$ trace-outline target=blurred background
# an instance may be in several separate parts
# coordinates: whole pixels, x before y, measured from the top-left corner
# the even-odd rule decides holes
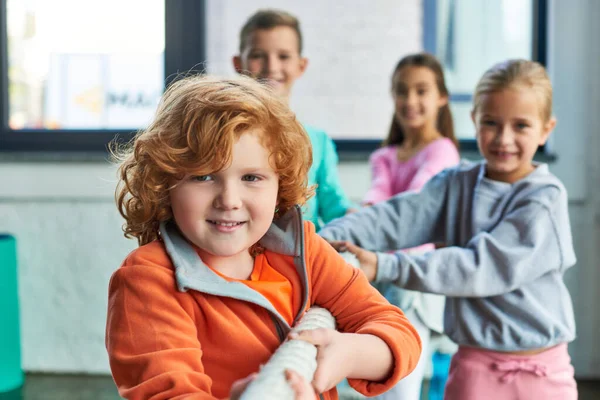
[[[570,195],[570,214],[578,263],[566,276],[574,301],[579,338],[569,346],[577,378],[583,382],[600,380],[600,349],[595,342],[600,330],[599,293],[600,273],[600,193],[596,188],[600,182],[600,43],[600,0],[306,0],[301,2],[288,0],[0,0],[0,103],[0,239],[12,237],[16,245],[17,309],[7,289],[0,292],[0,329],[8,333],[14,326],[14,315],[20,320],[19,343],[22,369],[27,373],[26,382],[39,382],[37,387],[9,395],[34,398],[118,398],[110,380],[104,341],[108,278],[137,243],[122,236],[121,219],[114,204],[115,168],[108,160],[107,143],[116,136],[126,140],[150,121],[166,82],[182,72],[197,70],[228,76],[235,74],[230,60],[238,51],[240,26],[257,8],[274,7],[288,11],[300,18],[309,66],[293,90],[291,105],[301,120],[324,129],[336,142],[340,158],[339,170],[345,191],[358,202],[369,187],[370,175],[367,159],[386,134],[393,111],[389,93],[390,77],[395,63],[406,54],[423,50],[433,52],[444,64],[462,157],[477,158],[473,127],[469,117],[472,91],[479,76],[492,64],[506,58],[532,58],[546,65],[554,85],[554,110],[559,123],[551,139],[538,155],[564,183]],[[60,395],[61,384],[79,376],[78,388]],[[0,280],[8,279],[12,265],[0,264]],[[11,354],[13,344],[4,341],[2,354]]]

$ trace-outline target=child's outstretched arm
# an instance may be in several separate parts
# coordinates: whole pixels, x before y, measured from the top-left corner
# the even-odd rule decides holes
[[[412,371],[418,361],[421,350],[420,337],[400,309],[391,305],[370,285],[362,272],[346,263],[342,257],[327,243],[315,233],[312,224],[306,224],[305,252],[311,285],[311,302],[329,310],[338,322],[338,331],[314,332],[322,337],[313,338],[311,342],[320,341],[320,360],[315,379],[324,382],[323,387],[337,383],[344,377],[348,377],[351,385],[360,392],[369,396],[378,395],[388,390],[400,379]]]
[[[566,195],[553,186],[541,189],[547,193],[543,200],[526,199],[516,206],[491,230],[478,233],[464,247],[450,247],[439,249],[421,256],[415,257],[399,252],[392,254],[377,253],[377,281],[392,281],[404,288],[452,296],[486,297],[508,293],[553,271],[561,271],[575,264],[575,257],[568,224]]]
[[[388,251],[413,247],[426,243],[437,242],[444,242],[445,224],[444,215],[446,206],[449,176],[449,172],[442,172],[430,180],[419,193],[412,192],[398,195],[369,207],[362,208],[357,212],[333,221],[319,231],[319,235],[329,241],[348,241],[368,250],[377,251]]]

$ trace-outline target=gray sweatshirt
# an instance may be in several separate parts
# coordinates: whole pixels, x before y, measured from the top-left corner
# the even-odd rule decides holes
[[[566,190],[560,181],[549,172],[547,164],[539,164],[530,175],[513,184],[485,179],[485,162],[464,164],[444,171],[432,178],[419,193],[400,194],[388,200],[333,221],[318,233],[327,240],[346,240],[366,249],[378,252],[378,268],[376,281],[392,281],[402,288],[447,295],[443,329],[457,344],[501,351],[516,351],[546,347],[574,340],[575,326],[571,299],[563,280],[564,272],[576,262],[571,236]],[[430,242],[445,243],[447,247],[419,256],[411,256],[402,252],[384,253],[392,250],[411,247]]]

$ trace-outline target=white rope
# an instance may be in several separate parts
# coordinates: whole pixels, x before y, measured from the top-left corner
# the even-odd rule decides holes
[[[317,352],[316,346],[301,340],[286,340],[275,352],[270,359],[260,370],[257,376],[247,387],[239,400],[293,400],[295,396],[285,377],[285,371],[289,369],[294,370],[305,379],[312,382],[317,366],[316,358]],[[296,333],[306,330],[322,328],[335,329],[336,322],[334,318],[326,309],[315,306],[309,309],[292,331]]]
[[[354,254],[348,251],[345,251],[338,254],[346,261],[346,262],[356,268],[360,268],[360,263],[357,258]]]

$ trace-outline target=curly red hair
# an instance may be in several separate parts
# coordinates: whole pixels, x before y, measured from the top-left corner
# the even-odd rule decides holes
[[[118,184],[115,195],[119,211],[126,221],[123,227],[126,238],[136,238],[141,246],[158,238],[159,223],[172,218],[169,191],[188,174],[204,175],[220,170],[230,164],[233,145],[242,133],[255,129],[262,133],[261,139],[267,149],[271,152],[270,163],[279,177],[278,210],[274,217],[281,215],[297,204],[303,204],[314,192],[307,184],[307,174],[312,162],[312,152],[309,137],[288,106],[267,87],[247,77],[223,78],[204,76],[192,76],[177,81],[168,87],[162,98],[153,121],[147,129],[139,132],[130,144],[113,150],[114,159],[120,163]]]

